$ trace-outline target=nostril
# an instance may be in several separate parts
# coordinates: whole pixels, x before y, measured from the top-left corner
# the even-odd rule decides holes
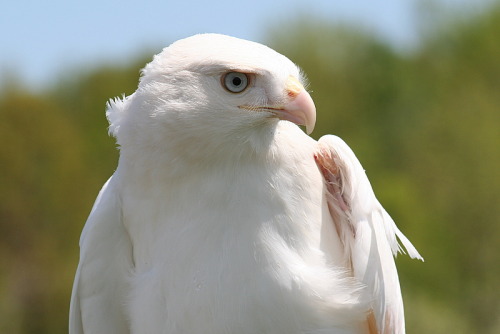
[[[295,98],[298,94],[298,92],[290,90],[287,90],[287,95],[292,98]]]
[[[297,78],[293,77],[295,76],[290,75],[287,80],[285,86],[286,92],[288,96],[294,98],[300,94],[300,92],[304,90],[304,88]]]

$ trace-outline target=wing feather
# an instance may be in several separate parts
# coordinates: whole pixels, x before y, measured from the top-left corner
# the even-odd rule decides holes
[[[121,211],[121,202],[112,177],[106,183],[99,194],[84,228],[80,240],[80,260],[73,287],[70,309],[69,334],[112,333],[128,333],[128,319],[126,319],[124,308],[126,303],[127,280],[133,267],[132,252],[132,246],[128,235],[123,225]]]
[[[394,222],[375,197],[369,181],[360,163],[352,151],[343,140],[335,136],[329,135],[322,137],[319,141],[319,148],[315,156],[318,165],[325,178],[326,184],[328,204],[338,232],[343,244],[346,262],[355,277],[359,279],[367,288],[371,294],[372,302],[372,311],[367,316],[368,327],[377,329],[376,333],[390,333],[401,334],[405,332],[403,306],[398,277],[393,255],[402,250],[397,240],[399,239],[411,257],[423,260],[415,248],[396,226]]]

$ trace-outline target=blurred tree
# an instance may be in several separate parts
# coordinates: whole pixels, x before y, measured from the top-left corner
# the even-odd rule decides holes
[[[36,95],[21,91],[19,84],[5,87],[0,99],[0,264],[0,333],[67,333],[68,309],[72,283],[77,264],[78,238],[92,204],[100,188],[116,167],[118,153],[114,141],[107,136],[107,124],[104,113],[106,101],[111,97],[134,92],[139,76],[139,68],[144,66],[145,60],[126,68],[100,68],[74,79],[65,78],[51,91],[42,95]]]
[[[85,219],[85,213],[81,208],[87,208],[91,199],[88,188],[83,184],[79,187],[75,187],[74,179],[94,179],[92,171],[86,171],[82,153],[82,141],[78,130],[59,106],[43,97],[17,92],[3,98],[0,102],[0,238],[1,283],[0,288],[0,331],[4,333],[62,333],[66,323],[68,290],[75,265],[69,265],[75,259],[68,251],[79,237],[74,223]]]
[[[436,219],[426,226],[427,231],[440,230],[444,244],[435,238],[429,240],[429,251],[433,254],[442,254],[440,261],[433,264],[426,280],[446,295],[462,316],[471,321],[473,332],[496,333],[500,330],[500,295],[496,287],[500,276],[500,258],[497,244],[500,239],[500,193],[500,178],[497,170],[500,165],[500,65],[498,58],[500,47],[498,40],[500,33],[500,5],[497,4],[492,10],[472,20],[459,21],[445,30],[441,37],[431,37],[415,60],[415,76],[427,97],[420,101],[420,118],[409,135],[411,140],[407,142],[409,165],[413,174],[420,175],[421,185]],[[436,274],[441,274],[444,280],[436,280]]]

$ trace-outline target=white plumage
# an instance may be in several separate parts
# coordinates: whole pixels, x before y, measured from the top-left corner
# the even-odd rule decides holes
[[[404,333],[403,305],[393,256],[399,249],[397,236],[412,257],[421,258],[376,199],[364,171],[349,147],[336,136],[324,136],[317,142],[302,132],[296,124],[305,125],[309,133],[315,125],[315,107],[304,87],[299,69],[287,58],[260,44],[216,34],[204,34],[181,40],[164,49],[144,70],[137,92],[123,99],[110,102],[107,113],[111,131],[120,146],[120,158],[117,170],[100,192],[81,236],[81,257],[73,289],[70,314],[70,333],[256,334],[343,333]]]

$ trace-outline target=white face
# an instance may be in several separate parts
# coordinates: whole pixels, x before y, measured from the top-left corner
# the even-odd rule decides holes
[[[264,131],[270,132],[280,119],[290,120],[300,125],[301,120],[290,116],[286,107],[304,90],[300,81],[300,71],[290,60],[265,46],[255,43],[221,35],[197,35],[177,42],[165,49],[144,69],[138,90],[129,99],[126,112],[118,119],[120,130],[116,135],[121,146],[125,146],[127,138],[122,139],[124,131],[128,133],[126,137],[139,133],[148,140],[175,145],[195,145],[208,140],[216,142],[236,140],[236,137],[248,142],[247,136],[253,136]],[[308,108],[315,108],[306,92],[310,102]],[[132,140],[147,140],[144,138],[136,138]]]

